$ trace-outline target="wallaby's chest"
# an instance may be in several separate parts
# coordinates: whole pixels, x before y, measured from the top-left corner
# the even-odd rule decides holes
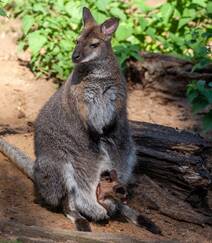
[[[116,86],[112,82],[108,81],[107,83],[100,83],[94,82],[90,83],[86,82],[81,82],[80,84],[72,86],[72,93],[75,97],[76,101],[77,109],[82,120],[85,124],[98,133],[101,134],[103,133],[103,129],[109,125],[114,119],[116,115],[116,103],[118,95],[118,90]]]
[[[116,112],[116,105],[117,91],[116,87],[107,85],[109,86],[100,87],[96,86],[95,86],[87,88],[84,90],[84,98],[85,106],[87,107],[88,115],[88,120],[91,125],[99,132],[102,133],[102,129],[110,124],[113,120],[115,116]]]

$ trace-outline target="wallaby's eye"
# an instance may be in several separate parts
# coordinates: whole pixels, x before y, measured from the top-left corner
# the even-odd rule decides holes
[[[79,41],[77,39],[76,42],[77,46],[79,43]]]
[[[96,43],[94,43],[90,44],[90,47],[93,48],[97,48],[98,47],[100,43],[98,42]]]

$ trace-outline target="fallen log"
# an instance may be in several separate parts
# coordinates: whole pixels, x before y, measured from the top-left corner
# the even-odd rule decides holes
[[[92,242],[96,243],[119,242],[128,243],[133,242],[137,243],[141,242],[145,243],[147,241],[142,241],[138,239],[125,235],[118,234],[104,233],[100,233],[82,232],[72,231],[57,229],[51,229],[43,227],[35,226],[36,225],[30,226],[24,225],[16,222],[8,221],[0,222],[0,234],[8,239],[15,239],[19,242],[27,242],[25,243],[34,242],[43,242],[47,243],[52,242],[64,242],[83,243]]]
[[[207,223],[212,225],[212,211],[207,201],[212,198],[208,198],[208,190],[210,190],[212,183],[211,163],[206,155],[211,149],[211,145],[197,134],[168,127],[159,125],[141,122],[131,122],[133,137],[137,147],[137,154],[138,162],[135,171],[138,181],[139,193],[135,193],[138,201],[159,211],[163,214],[167,215],[175,219],[201,224]],[[143,196],[138,200],[139,194]]]
[[[189,81],[203,79],[207,81],[212,81],[212,63],[200,70],[193,71],[194,63],[190,62],[192,61],[185,60],[168,55],[156,53],[141,52],[140,54],[143,61],[138,61],[130,59],[127,63],[126,76],[129,81],[132,82],[140,83],[146,90],[153,89],[161,92],[170,94],[176,96],[185,96],[186,87]]]

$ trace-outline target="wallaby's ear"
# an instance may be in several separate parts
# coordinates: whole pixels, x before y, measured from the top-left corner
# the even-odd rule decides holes
[[[83,7],[83,21],[84,27],[86,27],[91,26],[96,24],[96,22],[89,9],[85,7]]]
[[[106,36],[107,39],[110,39],[115,32],[117,28],[119,23],[119,19],[117,18],[111,18],[107,20],[102,24],[101,25],[101,29],[102,33]]]

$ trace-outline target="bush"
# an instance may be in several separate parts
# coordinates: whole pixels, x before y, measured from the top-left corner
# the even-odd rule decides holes
[[[6,12],[4,11],[4,7],[7,3],[7,1],[5,0],[0,0],[0,16],[6,16]]]
[[[203,113],[203,127],[204,131],[208,132],[208,131],[212,130],[212,107],[211,109],[212,103],[212,81],[207,84],[204,80],[200,80],[198,81],[194,81],[188,85],[187,94],[190,104],[191,102],[193,112],[196,113]]]
[[[121,1],[109,0],[89,0],[85,1],[74,0],[14,0],[15,5],[13,12],[22,18],[23,26],[23,35],[19,43],[19,47],[24,49],[29,48],[32,54],[31,63],[32,70],[38,74],[44,74],[48,76],[54,76],[60,80],[65,80],[68,76],[72,68],[70,56],[75,44],[75,40],[81,28],[82,6],[89,6],[98,23],[103,22],[106,18],[114,16],[120,18],[120,25],[117,31],[113,44],[121,65],[124,66],[125,61],[130,57],[138,58],[138,50],[157,51],[182,55],[186,55],[186,57],[195,59],[196,52],[191,50],[191,41],[193,37],[191,30],[197,27],[199,32],[203,33],[209,31],[209,18],[206,17],[212,14],[212,4],[207,0],[168,0],[166,4],[154,9],[145,6],[142,0]],[[198,41],[198,46],[202,43]]]

